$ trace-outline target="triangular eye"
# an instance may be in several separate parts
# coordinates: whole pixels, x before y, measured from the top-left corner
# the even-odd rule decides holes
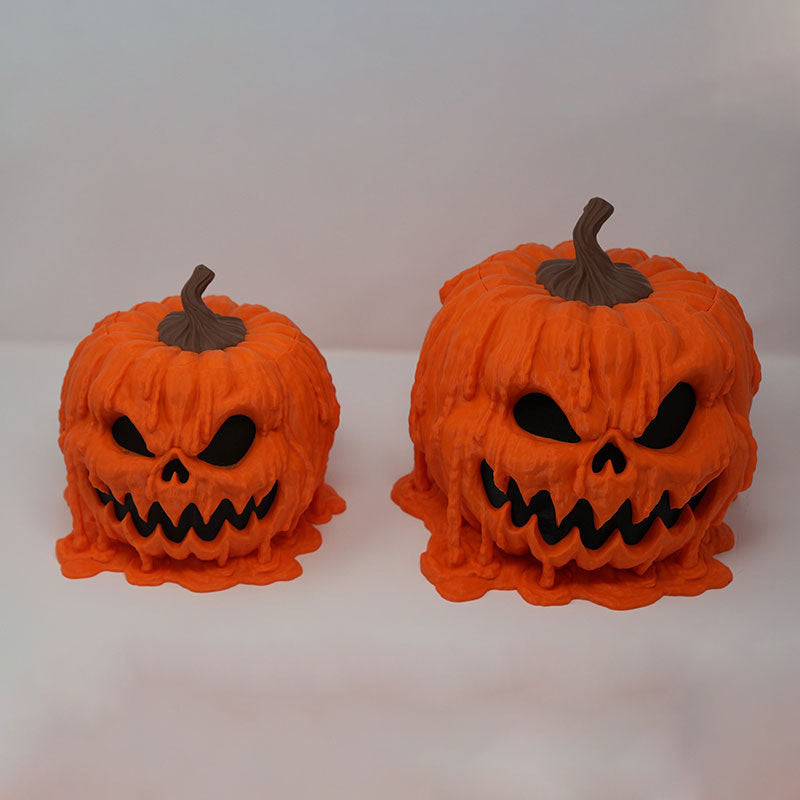
[[[148,449],[144,439],[141,434],[130,419],[126,416],[120,416],[113,424],[111,428],[112,435],[115,441],[123,448],[137,454],[149,457],[154,457],[154,454]]]
[[[255,423],[245,415],[236,415],[228,418],[220,427],[210,443],[197,457],[206,462],[216,466],[230,466],[241,460],[249,449],[255,437],[256,431]]]
[[[684,381],[676,385],[665,397],[662,401],[655,417],[649,424],[641,436],[635,439],[637,443],[652,449],[663,449],[672,445],[679,439],[690,421],[696,405],[696,398],[693,388]]]
[[[572,427],[566,415],[554,400],[545,394],[537,393],[524,395],[516,404],[513,411],[516,422],[524,430],[535,435],[566,442],[577,442],[581,440]]]

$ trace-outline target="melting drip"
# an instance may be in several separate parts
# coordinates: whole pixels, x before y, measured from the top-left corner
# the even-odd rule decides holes
[[[626,500],[609,519],[598,528],[595,527],[593,508],[587,499],[580,499],[558,525],[555,510],[549,491],[544,490],[537,492],[526,504],[514,478],[510,479],[506,493],[499,489],[494,482],[494,472],[485,460],[481,463],[480,471],[487,498],[493,507],[500,508],[507,502],[511,502],[511,521],[517,528],[526,525],[534,514],[537,518],[540,535],[546,544],[553,545],[565,538],[574,527],[578,527],[582,544],[589,550],[599,550],[615,530],[619,530],[623,540],[628,546],[640,543],[656,519],[661,519],[666,527],[670,528],[676,524],[684,508],[689,507],[694,511],[701,502],[707,486],[694,495],[684,507],[671,508],[668,491],[664,491],[655,507],[646,518],[637,523],[632,522],[632,504],[630,499]]]
[[[187,506],[181,514],[177,525],[173,522],[158,502],[152,503],[146,518],[142,517],[135,505],[131,494],[127,493],[122,504],[109,493],[95,489],[100,500],[105,505],[112,503],[117,520],[121,522],[129,514],[138,533],[145,538],[151,535],[157,526],[161,527],[167,539],[176,543],[184,540],[191,528],[202,541],[211,541],[216,538],[224,522],[228,522],[238,530],[244,530],[253,514],[260,520],[264,518],[274,502],[278,488],[277,480],[268,494],[257,504],[252,496],[241,513],[237,513],[231,501],[227,498],[221,501],[206,523],[203,519],[202,514],[194,503]]]

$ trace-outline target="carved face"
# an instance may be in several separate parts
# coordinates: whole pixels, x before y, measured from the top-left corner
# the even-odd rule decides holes
[[[159,340],[157,326],[168,314],[182,308],[178,298],[142,305],[104,319],[77,348],[64,381],[61,415],[61,443],[68,469],[67,495],[75,521],[73,549],[78,558],[82,547],[92,553],[122,543],[127,551],[138,556],[143,572],[167,570],[172,581],[204,569],[202,563],[216,561],[206,572],[204,588],[218,588],[213,567],[250,556],[264,564],[272,560],[272,538],[295,531],[321,488],[338,415],[338,406],[324,360],[311,342],[286,318],[259,306],[237,306],[224,297],[209,297],[208,307],[219,314],[231,314],[244,323],[246,336],[231,347],[193,352]],[[337,497],[328,511],[342,510]],[[219,579],[230,586],[230,571]]]
[[[464,474],[461,499],[465,518],[488,534],[503,551],[517,555],[529,553],[555,569],[573,561],[582,569],[593,570],[606,564],[623,569],[648,565],[679,550],[724,509],[749,475],[750,447],[723,398],[709,399],[707,382],[688,366],[662,378],[667,388],[652,412],[641,403],[635,414],[627,397],[629,375],[625,371],[613,373],[604,382],[592,377],[597,388],[585,408],[574,401],[577,390],[549,377],[553,365],[542,346],[525,382],[496,397],[482,390],[442,421],[442,462],[459,461]],[[460,424],[473,433],[474,449],[466,446]],[[703,388],[700,404],[691,382]]]
[[[509,477],[504,492],[496,485],[493,470],[485,459],[481,463],[481,477],[487,500],[496,509],[510,503],[510,517],[513,533],[504,527],[498,534],[508,551],[523,553],[529,548],[540,553],[548,547],[558,545],[575,530],[576,558],[588,565],[593,559],[583,557],[602,549],[616,532],[625,546],[641,544],[654,525],[663,526],[661,540],[672,538],[671,549],[685,538],[677,530],[691,528],[710,482],[698,488],[686,502],[682,502],[685,489],[674,488],[685,484],[685,473],[669,474],[666,463],[639,454],[637,447],[629,445],[625,436],[608,434],[573,453],[577,463],[571,471],[581,470],[585,477],[597,476],[590,492],[588,485],[578,501],[564,514],[563,504],[558,513],[550,491],[545,487],[524,496],[515,478]],[[558,474],[545,480],[549,465],[568,456],[562,448],[548,446],[549,442],[577,443],[581,440],[556,402],[544,393],[525,394],[514,406],[513,417],[518,428],[546,442],[537,442],[522,471],[525,475],[539,454],[540,467],[532,480],[538,483],[559,486]],[[680,382],[663,399],[655,417],[640,436],[633,440],[635,445],[657,451],[671,447],[681,440],[696,407],[695,393],[688,383]],[[719,454],[690,452],[689,456],[708,462],[702,472],[713,474],[713,461]],[[637,552],[633,561],[620,558],[619,551],[608,560],[616,566],[636,566],[641,557]],[[670,482],[674,491],[665,488],[652,508],[648,504],[655,488]],[[638,486],[637,478],[648,472],[658,477],[647,486]],[[605,511],[624,492],[628,495],[609,516]],[[507,464],[504,471],[512,474],[517,465]],[[524,530],[535,516],[532,527],[538,530],[538,538],[532,529]],[[688,434],[685,442],[691,449],[691,438]],[[630,478],[621,478],[626,469]],[[595,497],[595,506],[587,496]]]
[[[702,275],[688,271],[676,261],[633,250],[608,250],[611,260],[631,265],[650,282],[647,297],[610,306],[554,297],[536,278],[541,262],[575,258],[572,242],[552,249],[532,244],[499,254],[457,276],[442,288],[442,308],[432,323],[422,349],[413,390],[410,429],[416,452],[416,472],[396,486],[395,497],[405,509],[423,518],[434,533],[427,555],[428,575],[448,598],[469,599],[512,579],[493,578],[492,561],[515,565],[517,577],[525,572],[525,557],[545,590],[560,583],[561,600],[533,597],[532,602],[565,602],[574,596],[595,596],[584,588],[594,580],[625,586],[625,570],[632,570],[632,580],[676,553],[689,565],[712,526],[719,524],[735,495],[749,484],[755,464],[755,445],[747,419],[760,374],[749,328],[734,298]],[[642,603],[602,595],[598,601],[616,607]],[[464,542],[476,530],[478,553]],[[446,538],[446,556],[431,550]],[[441,510],[434,500],[441,492]]]
[[[227,417],[206,447],[192,457],[182,449],[169,448],[159,457],[151,452],[142,435],[128,416],[118,416],[110,428],[114,442],[128,454],[151,459],[150,465],[141,461],[120,465],[119,451],[99,436],[96,442],[97,451],[87,456],[94,464],[97,476],[109,487],[109,491],[95,490],[100,501],[111,508],[118,523],[129,517],[130,525],[124,527],[129,543],[136,544],[139,537],[162,536],[169,542],[181,544],[191,532],[201,541],[210,542],[235,530],[243,533],[237,545],[246,542],[244,531],[258,532],[258,523],[270,510],[278,492],[277,478],[265,495],[262,475],[254,476],[245,469],[235,469],[253,449],[258,427],[248,415],[235,414]],[[140,482],[145,503],[153,496],[159,498],[140,510],[131,491],[131,475],[138,472],[136,484]],[[251,456],[267,464],[272,454],[269,449],[259,455],[257,447]],[[209,497],[205,513],[194,500],[200,496]],[[226,488],[224,498],[212,509],[214,496]],[[123,492],[113,493],[112,486],[122,486]],[[246,502],[242,501],[248,490],[253,490]],[[267,439],[262,436],[258,443],[265,444]],[[269,471],[278,470],[274,464]]]

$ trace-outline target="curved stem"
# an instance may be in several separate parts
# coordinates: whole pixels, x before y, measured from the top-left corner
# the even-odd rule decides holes
[[[204,265],[198,265],[181,291],[182,311],[171,312],[158,324],[158,337],[161,342],[197,353],[212,349],[223,349],[234,346],[244,340],[246,333],[246,328],[241,318],[225,316],[216,313],[208,307],[201,296],[215,276],[214,272]]]
[[[215,276],[214,272],[204,265],[197,265],[182,289],[180,297],[184,310],[191,316],[197,315],[206,317],[215,313],[209,309],[202,298],[202,295]]]
[[[592,305],[602,305],[613,306],[619,303],[632,303],[648,297],[654,289],[644,274],[627,263],[614,263],[597,242],[597,235],[605,221],[610,217],[614,210],[613,206],[602,198],[593,197],[586,205],[573,230],[574,259],[552,259],[541,262],[536,271],[536,279],[551,295],[570,301],[577,301]]]
[[[575,247],[577,264],[582,270],[606,272],[613,267],[613,262],[597,242],[597,236],[601,228],[614,211],[614,207],[607,201],[598,197],[593,197],[586,205],[573,230],[573,242]]]

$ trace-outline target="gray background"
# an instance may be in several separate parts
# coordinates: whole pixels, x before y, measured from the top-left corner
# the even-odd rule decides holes
[[[0,39],[0,168],[2,172],[0,338],[78,340],[102,315],[178,291],[194,264],[205,261],[219,273],[213,288],[243,302],[260,302],[288,314],[323,347],[417,348],[437,304],[436,290],[455,271],[523,241],[557,242],[568,237],[586,198],[600,193],[618,207],[602,236],[605,246],[635,246],[677,258],[737,293],[753,326],[760,350],[792,351],[800,340],[798,234],[800,203],[800,5],[788,2],[561,2],[299,2],[295,3],[49,2],[3,3]]]
[[[800,795],[800,656],[796,431],[800,410],[800,264],[800,3],[650,2],[359,3],[46,2],[0,2],[0,340],[0,366],[0,508],[5,550],[0,562],[0,796],[9,800],[276,797],[550,800],[796,800]],[[388,499],[392,483],[412,466],[406,414],[416,355],[445,278],[499,249],[532,240],[554,243],[567,237],[588,196],[605,195],[618,209],[600,240],[675,256],[737,293],[755,330],[765,378],[751,415],[760,455],[754,483],[726,515],[738,542],[723,558],[736,576],[726,589],[619,614],[581,601],[559,609],[530,608],[513,592],[493,592],[473,604],[445,603],[418,571],[427,531]],[[289,583],[196,596],[173,585],[150,590],[130,586],[116,573],[70,582],[60,576],[53,542],[71,528],[57,438],[59,389],[69,355],[96,318],[176,291],[199,260],[217,268],[216,290],[289,313],[325,350],[343,410],[327,478],[348,501],[348,511],[323,527],[323,548],[301,558],[304,575]]]

